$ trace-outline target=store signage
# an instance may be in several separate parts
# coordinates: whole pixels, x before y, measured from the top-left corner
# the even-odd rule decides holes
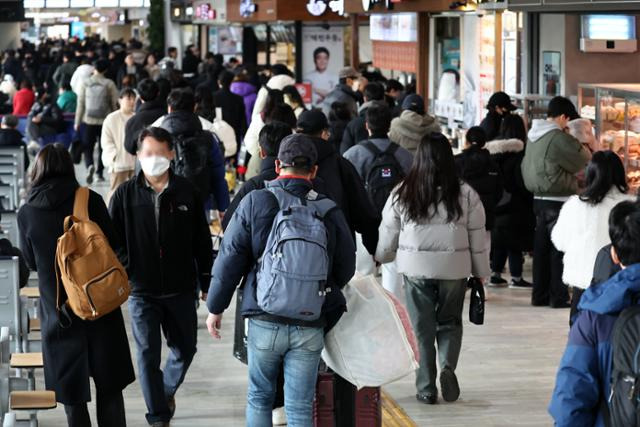
[[[210,3],[199,4],[195,9],[195,13],[196,19],[203,20],[216,20],[216,11]]]
[[[304,82],[306,83],[298,83],[295,85],[305,105],[311,105],[312,103],[312,84],[308,82]]]
[[[327,3],[323,0],[309,0],[306,6],[307,10],[311,15],[316,16],[320,16],[324,14],[327,9]]]
[[[344,4],[344,0],[333,0],[329,1],[329,8],[334,12],[341,16],[345,14],[344,10],[345,8]]]
[[[394,3],[398,3],[402,1],[403,0],[362,0],[362,4],[364,12],[365,11],[369,11],[376,4],[380,3],[384,3],[386,9],[390,10],[393,9]]]
[[[257,5],[251,0],[241,0],[239,10],[240,8],[240,15],[245,18],[251,17],[250,16],[254,13],[255,13],[257,9]]]

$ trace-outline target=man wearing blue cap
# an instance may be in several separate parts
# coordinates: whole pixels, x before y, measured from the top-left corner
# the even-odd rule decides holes
[[[340,290],[355,273],[355,246],[342,211],[332,201],[313,191],[311,181],[316,175],[318,154],[314,142],[307,135],[295,134],[282,139],[276,163],[277,179],[268,183],[265,189],[253,191],[243,199],[228,225],[214,269],[207,301],[209,313],[206,324],[212,337],[219,339],[222,314],[228,307],[238,283],[245,277],[242,314],[249,318],[248,343],[249,386],[246,415],[248,426],[272,426],[272,407],[280,365],[284,362],[285,388],[285,408],[289,425],[313,425],[312,410],[320,355],[324,344],[324,330],[335,324],[347,305]]]

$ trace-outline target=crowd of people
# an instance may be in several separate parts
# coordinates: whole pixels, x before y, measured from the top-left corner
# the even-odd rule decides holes
[[[507,94],[499,91],[489,99],[485,120],[469,130],[457,156],[421,97],[409,86],[349,67],[341,69],[336,87],[324,94],[321,109],[308,109],[297,91],[294,74],[282,63],[260,71],[208,52],[202,60],[196,47],[190,45],[180,62],[177,49],[169,47],[166,56],[144,51],[138,42],[108,44],[94,37],[83,41],[49,42],[5,52],[0,89],[3,117],[0,144],[23,144],[17,117],[27,116],[26,141],[39,145],[26,204],[19,210],[20,245],[30,268],[38,272],[46,386],[64,406],[69,426],[89,426],[90,376],[96,384],[98,421],[101,426],[126,426],[122,390],[135,379],[123,316],[119,309],[95,321],[84,321],[70,312],[71,327],[60,328],[56,306],[55,244],[72,209],[79,182],[73,165],[84,155],[87,185],[110,178],[107,200],[91,192],[88,216],[99,225],[127,271],[132,289],[128,304],[137,355],[138,373],[150,426],[167,426],[176,411],[176,394],[196,353],[196,298],[203,300],[209,312],[206,323],[212,337],[219,339],[223,316],[237,290],[242,302],[236,315],[249,318],[247,341],[249,376],[247,426],[312,425],[312,407],[324,336],[347,309],[341,290],[357,271],[370,274],[380,266],[383,286],[406,304],[418,342],[421,363],[416,375],[416,399],[425,404],[457,400],[461,392],[456,373],[462,342],[462,311],[469,277],[481,279],[489,286],[531,289],[531,305],[572,309],[568,320],[573,324],[549,411],[559,425],[592,425],[610,388],[608,370],[597,368],[612,356],[598,345],[609,340],[617,312],[631,304],[630,291],[637,291],[634,264],[639,262],[640,206],[634,203],[620,158],[611,151],[594,152],[593,131],[568,98],[554,97],[549,104],[546,119],[534,120],[529,131]],[[73,128],[78,135],[70,147],[43,143],[42,136],[60,134],[65,113],[74,114]],[[225,232],[219,251],[214,255],[208,224],[214,210]],[[245,183],[232,194],[224,174],[233,169]],[[526,253],[533,253],[533,281],[523,278]],[[170,350],[164,369],[160,367],[161,331]],[[510,281],[503,277],[507,263]]]

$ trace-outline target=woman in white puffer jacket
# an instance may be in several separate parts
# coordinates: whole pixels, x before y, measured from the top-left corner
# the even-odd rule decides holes
[[[564,252],[563,282],[573,288],[571,318],[575,314],[582,292],[590,285],[597,254],[602,247],[610,243],[608,228],[608,220],[611,210],[620,202],[636,198],[626,194],[629,190],[623,164],[619,157],[612,151],[595,152],[586,169],[586,188],[582,194],[572,196],[563,206],[551,236],[552,242],[559,251]]]

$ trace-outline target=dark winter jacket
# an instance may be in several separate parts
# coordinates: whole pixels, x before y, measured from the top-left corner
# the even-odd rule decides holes
[[[175,138],[183,136],[193,136],[200,132],[211,137],[212,152],[211,157],[208,161],[209,175],[209,184],[203,188],[198,188],[201,192],[205,201],[211,193],[215,200],[215,205],[218,211],[222,211],[226,210],[230,202],[229,197],[228,186],[225,177],[225,168],[224,157],[216,141],[212,135],[202,129],[202,125],[198,116],[194,113],[182,111],[175,111],[165,116],[161,123],[161,127],[168,131]]]
[[[257,90],[255,86],[250,83],[238,81],[232,83],[230,89],[233,93],[238,95],[242,97],[243,99],[245,110],[245,114],[247,127],[250,125],[252,116],[253,109],[256,101],[257,95]]]
[[[265,188],[267,182],[276,179],[278,175],[275,170],[275,163],[276,157],[268,157],[261,160],[261,169],[260,174],[246,181],[240,188],[233,198],[226,212],[221,225],[225,231],[231,219],[244,197],[253,191]],[[331,193],[329,189],[322,178],[316,177],[313,181],[313,189],[319,194],[331,198]]]
[[[322,106],[323,113],[328,117],[331,110],[331,105],[335,102],[340,102],[345,103],[351,112],[352,116],[356,116],[358,112],[358,95],[348,85],[340,83],[325,97]]]
[[[25,170],[28,168],[30,163],[28,154],[27,153],[26,145],[23,141],[23,136],[18,130],[14,129],[0,129],[0,147],[17,147],[21,146],[24,148],[25,158]]]
[[[535,217],[533,213],[533,196],[524,185],[521,169],[521,165],[524,154],[525,143],[517,139],[497,140],[488,142],[484,148],[491,154],[492,161],[497,165],[503,186],[503,194],[495,209],[495,219],[491,234],[492,244],[518,251],[529,251],[533,249],[533,239],[535,224]]]
[[[198,65],[201,61],[201,59],[194,55],[190,52],[187,52],[183,58],[182,65],[182,72],[187,76],[185,77],[191,78],[196,76],[198,71]]]
[[[596,259],[593,272],[593,277],[590,286],[596,286],[605,282],[620,271],[621,269],[619,265],[614,263],[611,257],[611,251],[612,245],[608,244],[601,249],[598,253]]]
[[[497,138],[500,131],[501,126],[502,122],[504,116],[497,113],[497,112],[490,110],[482,121],[481,120],[480,126],[485,132],[487,141],[491,141]]]
[[[581,311],[570,331],[567,346],[558,370],[555,387],[549,407],[549,412],[555,421],[555,425],[561,427],[580,427],[589,426],[604,427],[601,409],[602,402],[610,396],[610,387],[612,364],[611,334],[615,323],[621,311],[632,305],[635,295],[640,292],[640,264],[635,264],[621,271],[601,285],[588,288],[582,296],[578,307]]]
[[[215,262],[206,305],[211,313],[220,314],[228,308],[235,290],[243,277],[247,277],[243,293],[242,315],[247,316],[259,316],[268,320],[286,323],[320,327],[325,325],[327,320],[323,316],[317,321],[312,322],[298,321],[266,315],[258,306],[256,299],[256,270],[257,262],[264,252],[274,219],[279,210],[277,200],[267,189],[252,192],[245,197],[234,214],[224,236],[219,254]],[[325,220],[328,233],[328,253],[330,262],[327,286],[331,287],[332,291],[328,293],[322,313],[346,310],[346,302],[340,290],[353,276],[355,269],[355,246],[343,214],[338,207],[326,213]],[[311,182],[298,178],[285,178],[269,182],[268,187],[281,188],[299,197],[304,197],[312,188]],[[310,262],[313,260],[301,260],[301,262]]]
[[[467,182],[480,196],[485,211],[486,221],[486,229],[491,231],[495,217],[495,209],[502,196],[502,182],[497,165],[491,159],[490,153],[485,148],[480,148],[476,145],[473,145],[469,148],[464,150],[459,154],[455,158],[456,165],[460,178]]]
[[[351,120],[345,129],[340,147],[340,154],[342,155],[353,146],[369,138],[369,133],[366,128],[366,112],[373,101],[369,101],[362,105],[359,110],[359,115]]]
[[[138,138],[141,132],[148,126],[167,113],[166,105],[158,100],[147,102],[141,104],[138,111],[128,120],[125,126],[125,137],[124,144],[126,151],[133,155],[136,155]]]
[[[345,132],[350,120],[336,120],[334,121],[330,121],[329,126],[329,137],[328,142],[333,145],[336,151],[339,152],[340,148]]]
[[[41,321],[45,382],[45,389],[55,391],[57,401],[66,404],[77,404],[91,401],[89,376],[93,377],[98,392],[111,393],[122,390],[135,379],[126,331],[120,308],[94,321],[82,321],[69,310],[71,325],[65,329],[59,326],[56,308],[56,276],[54,268],[57,239],[63,234],[63,220],[72,213],[75,193],[78,185],[75,180],[66,178],[50,179],[31,190],[27,202],[18,212],[18,224],[20,235],[20,246],[30,268],[38,272],[40,296],[39,316]],[[101,196],[91,191],[89,199],[89,218],[98,224],[113,248],[117,250],[121,245]],[[67,299],[62,287],[62,299]]]
[[[334,200],[342,210],[349,226],[353,233],[357,232],[363,235],[363,244],[371,254],[375,253],[378,237],[378,228],[381,218],[372,204],[366,191],[363,183],[354,166],[346,159],[338,155],[333,146],[323,139],[312,137],[318,153],[318,175],[324,182],[329,191],[327,196]]]
[[[154,203],[152,197],[153,189],[148,186],[144,175],[141,171],[137,176],[121,185],[114,194],[110,203],[110,211],[117,235],[124,244],[118,254],[127,270],[134,295],[146,295],[159,296],[196,291],[198,284],[204,292],[208,289],[212,262],[212,245],[209,228],[205,216],[203,204],[197,191],[189,181],[184,178],[171,173],[168,187],[158,196],[160,205],[159,224],[156,224]]]
[[[56,103],[42,104],[39,100],[33,104],[33,105],[27,117],[27,133],[35,138],[38,137],[52,136],[65,131],[67,125],[64,121],[63,113]],[[33,123],[33,118],[40,115],[40,123]]]
[[[215,107],[222,108],[222,119],[230,125],[235,131],[237,142],[239,148],[243,136],[246,134],[247,126],[245,112],[245,105],[242,97],[233,93],[227,89],[222,88],[213,95]]]

